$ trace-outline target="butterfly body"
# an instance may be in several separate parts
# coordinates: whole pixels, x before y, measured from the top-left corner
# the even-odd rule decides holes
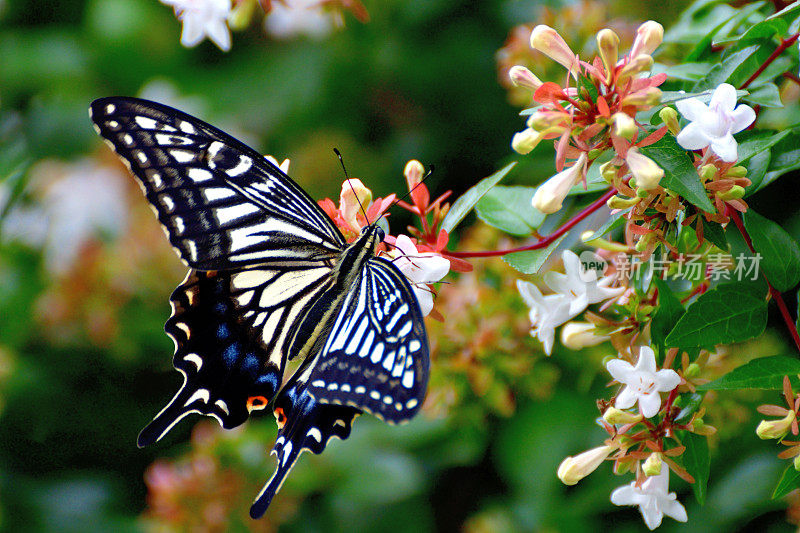
[[[196,413],[215,417],[225,429],[243,424],[251,412],[272,405],[280,426],[273,451],[279,464],[250,510],[253,517],[262,515],[303,449],[321,454],[331,437],[347,438],[355,417],[365,411],[392,423],[408,421],[419,409],[425,396],[429,367],[429,349],[421,310],[407,278],[389,261],[375,255],[384,233],[375,223],[366,226],[354,242],[348,243],[334,224],[299,186],[257,152],[203,121],[158,103],[123,96],[95,100],[89,110],[96,129],[132,171],[176,251],[191,271],[170,298],[173,312],[165,327],[176,346],[173,363],[185,380],[173,398],[139,434],[140,447],[156,442],[187,414]],[[302,364],[282,386],[287,361],[299,357]]]

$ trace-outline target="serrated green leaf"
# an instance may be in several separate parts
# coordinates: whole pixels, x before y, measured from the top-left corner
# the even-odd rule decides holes
[[[752,45],[741,50],[725,58],[724,60],[713,67],[706,77],[696,83],[692,90],[695,91],[701,91],[709,89],[714,89],[723,83],[729,80],[736,70],[742,64],[759,49],[759,45]]]
[[[545,218],[544,214],[532,207],[531,200],[536,190],[532,187],[516,186],[506,186],[496,185],[481,198],[475,206],[477,216],[484,222],[505,232],[513,235],[524,236],[530,235],[532,231],[539,227]]]
[[[653,316],[650,327],[651,339],[659,348],[659,352],[663,355],[664,341],[686,311],[680,301],[670,289],[666,282],[656,276],[653,281],[656,285],[658,292],[658,307]]]
[[[764,296],[753,292],[748,283],[732,283],[723,285],[702,295],[692,304],[667,337],[665,342],[668,347],[702,347],[743,341],[760,335],[766,327],[767,305]]]
[[[453,203],[443,222],[441,227],[450,234],[460,222],[482,197],[493,187],[503,179],[506,175],[517,163],[513,162],[490,176],[482,180],[467,191]]]
[[[800,487],[800,472],[797,471],[791,462],[784,471],[778,483],[775,488],[771,497],[774,499],[782,498],[794,490]]]
[[[639,152],[654,160],[666,173],[661,180],[660,185],[678,194],[699,208],[710,213],[716,213],[715,208],[707,196],[704,186],[691,159],[685,149],[680,146],[672,135],[667,133],[662,139],[646,147],[641,147]]]
[[[695,483],[691,485],[696,499],[700,505],[704,505],[707,491],[707,484],[710,472],[710,461],[708,447],[708,442],[706,436],[698,435],[687,431],[680,433],[680,438],[682,443],[686,448],[682,456],[683,460],[683,465],[687,472],[694,477]]]
[[[769,356],[752,360],[717,379],[709,383],[699,386],[697,390],[731,390],[748,389],[783,390],[783,378],[788,375],[794,387],[797,387],[800,382],[796,375],[800,372],[800,359],[784,356]]]
[[[776,289],[782,292],[789,290],[800,282],[800,246],[780,225],[762,216],[750,209],[743,215],[744,225],[752,241],[753,247],[762,256],[759,265],[767,278]]]
[[[565,234],[546,247],[542,249],[522,251],[509,254],[502,257],[503,261],[510,265],[515,269],[525,274],[533,274],[538,273],[542,266],[566,235]]]
[[[778,108],[783,107],[778,87],[773,83],[767,83],[753,89],[749,95],[744,98],[746,102],[764,107]]]
[[[775,133],[767,131],[749,130],[738,136],[738,164],[745,162],[754,156],[770,148],[778,143],[784,138],[791,133],[790,129]]]

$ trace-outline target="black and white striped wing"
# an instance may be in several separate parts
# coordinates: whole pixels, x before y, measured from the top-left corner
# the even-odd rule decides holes
[[[97,130],[130,168],[156,212],[173,246],[188,265],[199,270],[220,270],[265,263],[296,264],[325,261],[340,252],[346,241],[332,222],[308,195],[279,169],[254,150],[214,127],[185,113],[157,103],[128,97],[109,97],[94,101],[90,107],[90,115]]]
[[[376,257],[368,261],[359,281],[348,294],[320,354],[303,379],[307,380],[308,391],[320,402],[347,405],[366,411],[393,424],[411,419],[421,406],[425,396],[430,366],[429,349],[423,316],[413,290],[404,275],[389,261]]]
[[[140,433],[137,444],[142,447],[157,441],[187,414],[196,413],[214,417],[226,428],[236,427],[245,421],[252,410],[265,408],[281,386],[288,348],[293,335],[298,332],[299,323],[313,304],[332,285],[330,265],[312,268],[268,269],[260,267],[237,271],[191,272],[170,298],[174,312],[164,327],[175,343],[174,366],[184,377],[183,384],[170,402]]]

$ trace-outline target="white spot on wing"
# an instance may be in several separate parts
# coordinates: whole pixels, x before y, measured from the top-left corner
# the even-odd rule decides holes
[[[107,104],[105,110],[107,114],[111,114],[115,112],[116,108],[114,104]]]
[[[195,154],[192,152],[184,150],[173,149],[169,151],[170,155],[179,163],[185,163],[191,161],[195,158]]]
[[[317,441],[321,443],[322,437],[322,435],[319,429],[315,427],[313,427],[308,431],[306,436],[310,437]]]
[[[213,176],[211,172],[205,169],[197,168],[190,168],[187,170],[187,174],[190,179],[196,183],[199,183],[205,181],[210,180]]]
[[[219,200],[224,199],[230,198],[236,195],[236,192],[230,189],[222,187],[208,187],[202,189],[202,193],[207,202],[211,202]]]
[[[134,120],[138,125],[144,129],[156,129],[158,123],[153,119],[147,117],[141,116],[136,116]]]
[[[209,390],[205,389],[197,389],[187,400],[184,405],[185,406],[189,405],[197,400],[201,400],[204,403],[208,403],[210,398],[210,394]]]
[[[250,157],[242,155],[244,156],[240,156],[239,161],[236,166],[226,171],[229,176],[234,177],[244,173],[252,166],[252,160]]]
[[[190,353],[184,356],[184,360],[191,362],[195,365],[198,371],[201,369],[203,362],[202,358],[198,354],[194,353]],[[182,326],[186,327],[187,335],[188,337],[188,327],[184,324],[180,323],[175,325],[182,329],[184,329],[180,327]]]
[[[195,134],[196,130],[192,124],[186,121],[180,121],[178,125],[180,129],[184,132],[191,134]]]
[[[216,405],[227,415],[231,414],[230,413],[227,405],[223,400],[219,399],[215,401],[215,405]]]

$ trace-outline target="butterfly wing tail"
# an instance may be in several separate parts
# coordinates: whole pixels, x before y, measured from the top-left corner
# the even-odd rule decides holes
[[[200,398],[192,398],[189,394],[189,392],[184,385],[173,398],[153,419],[149,424],[142,429],[137,438],[137,447],[142,448],[158,441],[174,426],[183,418],[189,414],[200,411],[191,404]]]
[[[348,406],[324,404],[317,402],[305,388],[305,384],[293,377],[276,399],[275,410],[280,428],[276,441],[271,453],[276,456],[277,462],[275,471],[256,498],[250,510],[251,517],[257,519],[265,513],[268,507],[302,452],[308,450],[316,454],[322,453],[331,438],[337,437],[343,440],[350,435],[353,420],[362,411]]]

